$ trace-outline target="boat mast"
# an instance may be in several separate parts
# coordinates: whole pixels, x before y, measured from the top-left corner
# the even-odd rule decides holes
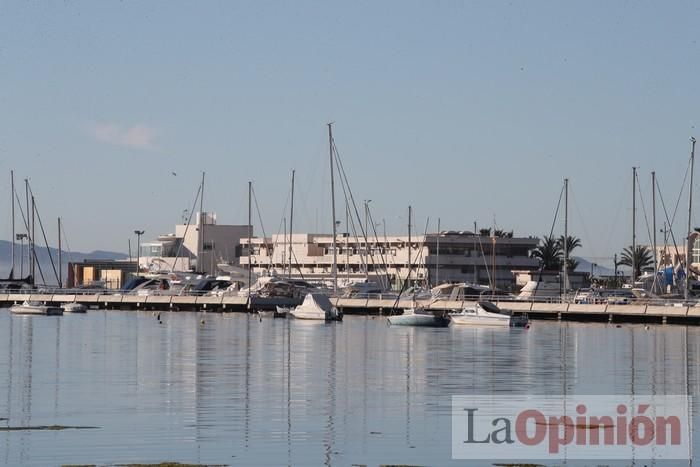
[[[200,272],[204,272],[203,268],[204,262],[203,258],[204,244],[204,219],[203,202],[205,182],[205,172],[202,172],[201,190],[200,197],[199,222],[198,249],[197,258],[198,256],[197,264],[197,268]]]
[[[657,239],[656,216],[656,176],[655,171],[651,171],[652,185],[652,228],[653,236],[652,240],[653,244],[654,274],[654,284],[656,284],[658,271],[657,250]]]
[[[477,260],[474,256],[473,260],[474,264],[473,277],[473,283],[478,285],[479,281],[478,282]],[[474,221],[474,240],[473,244],[474,246],[474,250],[476,250],[476,243],[477,237],[475,236],[479,235],[478,231],[477,230],[477,223],[478,222]],[[480,244],[480,239],[479,242]]]
[[[631,284],[633,285],[635,280],[636,264],[637,257],[636,252],[636,167],[632,167],[633,171],[632,195],[632,252],[631,250],[632,257],[632,261]]]
[[[11,205],[12,227],[12,235],[11,240],[12,244],[11,251],[12,258],[11,265],[11,270],[10,279],[14,279],[13,278],[15,271],[15,235],[15,213],[14,182],[14,174],[11,169]]]
[[[346,272],[346,285],[350,285],[350,268],[349,262],[350,258],[349,245],[349,206],[347,198],[345,202],[346,220],[345,239],[346,261],[346,266],[345,264]]]
[[[435,284],[435,286],[439,285],[439,269],[440,239],[440,219],[438,216],[437,225],[437,242],[436,263]]]
[[[59,288],[63,288],[62,275],[62,254],[61,231],[61,219],[62,218],[58,217],[58,263],[59,285],[58,283]]]
[[[370,251],[368,241],[369,217],[369,203],[372,200],[365,200],[364,203],[365,216],[364,235],[364,249],[365,253],[364,258],[365,280],[367,282],[369,282],[369,273],[368,269],[370,257]]]
[[[252,245],[252,201],[251,203],[252,195],[252,181],[249,181],[248,184],[248,289],[249,293],[248,295],[250,301],[250,293],[252,285],[252,254],[253,250]]]
[[[337,228],[336,223],[335,200],[334,185],[334,154],[333,147],[332,126],[333,122],[327,124],[328,128],[329,144],[330,170],[331,192],[332,223],[332,231],[333,239],[332,237],[333,260],[332,266],[333,288],[334,293],[337,292],[337,260],[336,237],[336,232]]]
[[[27,248],[28,250],[28,272],[31,279],[33,285],[34,283],[33,269],[32,248],[31,223],[30,210],[30,203],[29,192],[28,179],[24,179],[25,185],[25,197],[27,218],[25,223],[28,242]]]
[[[407,263],[408,271],[406,280],[409,285],[410,283],[410,279],[411,265],[412,267],[411,260],[411,234],[412,212],[412,208],[409,204],[408,211],[408,258]]]
[[[690,170],[690,178],[688,204],[688,232],[686,248],[686,260],[685,283],[684,299],[687,300],[689,295],[690,277],[690,267],[692,255],[691,254],[691,245],[692,223],[691,225],[692,203],[693,177],[694,173],[694,155],[696,139],[691,136],[691,147]]]
[[[290,221],[289,224],[289,244],[288,246],[289,256],[288,260],[289,264],[288,278],[292,279],[291,278],[292,270],[292,237],[294,205],[294,196],[295,174],[295,170],[292,170],[291,195]]]
[[[568,237],[568,189],[569,179],[565,177],[564,181],[565,191],[565,198],[564,221],[564,236],[563,240],[564,254],[563,274],[564,276],[564,294],[568,293],[569,285],[568,268],[569,260]]]
[[[35,198],[33,194],[31,196],[32,219],[31,226],[31,234],[32,256],[32,280],[35,284],[36,259],[35,234],[35,221],[36,207]]]

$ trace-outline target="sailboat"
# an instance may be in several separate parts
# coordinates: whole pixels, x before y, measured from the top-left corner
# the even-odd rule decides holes
[[[308,293],[305,297],[303,303],[290,311],[290,315],[298,319],[336,321],[341,321],[343,316],[342,312],[332,305],[329,298],[325,294],[317,293]],[[333,292],[337,294],[337,287],[338,283],[337,276],[337,230],[335,206],[334,173],[334,145],[332,133],[332,123],[328,123],[328,127],[330,170],[331,192],[332,224],[332,242],[333,260],[332,264],[333,284]],[[291,270],[291,257],[290,259],[290,272]]]
[[[302,304],[296,307],[289,312],[291,316],[297,319],[312,320],[338,321],[342,321],[343,315],[337,308],[333,306],[329,298],[325,294],[317,293],[308,293],[305,298]]]
[[[402,314],[389,316],[387,319],[388,323],[392,325],[427,327],[447,327],[450,323],[450,319],[445,312],[440,312],[424,309],[415,305],[415,292],[412,296],[413,307],[403,309]],[[410,278],[411,262],[411,229],[412,209],[409,205],[408,216],[408,260],[407,260],[409,272],[404,283],[404,289]]]
[[[0,279],[0,290],[10,291],[12,290],[29,289],[33,289],[33,278],[31,274],[24,278],[17,279],[14,277],[15,271],[15,242],[17,239],[15,233],[15,199],[14,176],[14,172],[10,170],[11,180],[11,194],[10,198],[11,202],[12,233],[11,242],[11,267],[7,279]]]
[[[393,325],[425,327],[447,327],[450,323],[450,317],[443,313],[439,313],[421,308],[411,307],[403,310],[403,314],[390,316],[387,319],[389,324]]]

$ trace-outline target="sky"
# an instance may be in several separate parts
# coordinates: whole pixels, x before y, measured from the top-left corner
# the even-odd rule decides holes
[[[651,170],[656,171],[664,203],[672,218],[688,165],[691,136],[699,137],[700,3],[688,1],[651,2],[463,1],[293,1],[166,1],[4,1],[0,6],[0,189],[1,238],[10,239],[9,171],[14,170],[19,184],[29,178],[49,237],[55,239],[56,217],[62,217],[71,249],[125,251],[135,229],[145,230],[144,240],[171,231],[193,204],[200,179],[205,171],[204,209],[217,213],[219,223],[247,223],[247,181],[252,180],[262,223],[255,214],[255,233],[277,234],[288,206],[291,171],[296,170],[294,231],[331,231],[327,122],[334,122],[334,137],[359,209],[368,198],[373,218],[397,234],[407,231],[407,206],[413,206],[416,231],[441,229],[468,230],[477,225],[515,231],[516,236],[542,236],[550,233],[564,178],[570,179],[568,228],[584,245],[574,253],[605,265],[632,240],[632,166],[639,167],[638,242],[649,242],[651,217]],[[688,199],[686,186],[675,217],[674,232],[678,239],[685,237]],[[562,235],[565,223],[560,210],[553,233]],[[344,223],[344,201],[338,189],[337,208]],[[664,212],[659,205],[657,215],[660,230]]]

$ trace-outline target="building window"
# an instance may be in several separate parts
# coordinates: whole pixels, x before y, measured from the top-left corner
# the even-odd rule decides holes
[[[212,251],[214,248],[214,242],[208,241],[210,242],[205,241],[203,244],[203,251]]]

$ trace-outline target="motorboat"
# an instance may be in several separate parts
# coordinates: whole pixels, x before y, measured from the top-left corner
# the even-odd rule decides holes
[[[314,320],[337,321],[342,320],[342,313],[337,308],[333,306],[328,296],[318,293],[308,293],[305,297],[301,305],[297,306],[288,313],[296,319]]]
[[[448,313],[454,325],[485,326],[523,327],[528,326],[529,321],[526,315],[514,315],[501,309],[496,305],[490,302],[481,301],[465,307],[460,311]]]
[[[35,301],[25,301],[21,304],[16,304],[10,307],[10,312],[14,314],[35,315],[62,315],[64,311],[62,307],[47,305],[41,302]]]
[[[64,312],[67,313],[86,313],[87,311],[87,306],[83,304],[75,302],[71,302],[63,305],[62,306]]]
[[[437,312],[426,310],[422,308],[408,308],[403,310],[403,314],[390,316],[387,319],[389,324],[394,325],[428,327],[447,327],[450,323],[450,317],[441,312]]]

